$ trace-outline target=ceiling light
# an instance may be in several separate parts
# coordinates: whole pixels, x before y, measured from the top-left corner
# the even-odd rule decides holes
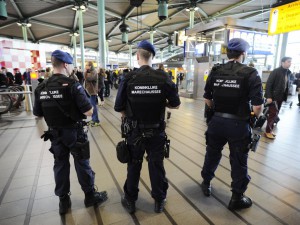
[[[17,24],[18,26],[22,26],[22,23],[18,21]]]
[[[185,10],[189,12],[191,10],[189,8],[185,8],[187,9]]]
[[[199,8],[200,7],[195,7],[194,9],[196,12]]]
[[[81,5],[80,8],[81,10],[85,10],[86,8],[86,6],[85,5]]]
[[[31,23],[27,23],[26,25],[27,27],[31,27],[33,25]]]

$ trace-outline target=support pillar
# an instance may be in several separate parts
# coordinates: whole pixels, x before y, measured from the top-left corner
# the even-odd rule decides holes
[[[190,11],[190,24],[189,28],[192,29],[194,27],[194,23],[195,13],[194,9]]]
[[[27,31],[27,27],[24,25],[22,25],[22,31],[24,43],[25,42],[29,41],[28,40]]]
[[[77,67],[77,48],[76,37],[74,34],[72,37],[73,47],[73,51],[74,55],[73,53],[73,58],[74,66]]]
[[[85,56],[84,43],[84,39],[83,22],[83,10],[81,9],[79,9],[79,29],[80,41],[81,57],[81,67],[83,72],[85,72]]]
[[[103,0],[97,0],[98,12],[98,30],[99,42],[98,46],[99,50],[99,63],[100,67],[105,68],[106,68],[107,64],[107,55],[106,42],[105,23],[105,1]]]
[[[153,42],[154,38],[154,32],[152,29],[150,32],[150,42],[153,46],[153,44],[154,40]]]
[[[106,65],[110,64],[109,61],[109,43],[106,39],[106,50],[105,48],[106,52]]]
[[[130,64],[130,68],[133,68],[132,55],[132,46],[133,45],[129,44],[129,56]]]

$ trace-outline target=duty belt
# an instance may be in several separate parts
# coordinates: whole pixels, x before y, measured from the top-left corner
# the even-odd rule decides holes
[[[160,127],[160,123],[156,123],[158,124],[138,124],[138,127],[141,129],[152,129],[159,128]]]
[[[232,114],[226,113],[216,112],[215,111],[214,116],[230,119],[233,119],[246,121],[250,119],[249,118],[248,116],[243,117]]]

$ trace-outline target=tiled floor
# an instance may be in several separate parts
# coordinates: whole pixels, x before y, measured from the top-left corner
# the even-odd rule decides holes
[[[152,224],[156,225],[175,224],[189,225],[204,224],[262,224],[300,224],[300,141],[299,137],[300,125],[300,110],[295,104],[291,109],[285,104],[281,111],[276,140],[272,141],[262,137],[256,153],[251,152],[249,158],[249,173],[253,177],[246,193],[253,199],[254,203],[250,209],[234,212],[228,211],[227,206],[231,195],[230,188],[231,179],[227,145],[223,152],[223,157],[213,182],[213,193],[210,198],[204,197],[200,189],[201,178],[200,173],[203,163],[205,152],[205,143],[204,134],[206,127],[203,116],[203,100],[182,99],[182,107],[178,110],[172,110],[172,116],[167,125],[167,132],[171,142],[171,148],[170,159],[165,160],[165,165],[169,182],[168,201],[164,213],[159,214],[153,213],[153,200],[150,195],[150,182],[146,164],[142,170],[139,199],[137,203],[137,211],[134,215],[130,215],[125,211],[120,203],[122,188],[126,175],[126,166],[118,162],[115,155],[115,146],[121,138],[120,133],[120,115],[113,110],[113,97],[106,99],[105,106],[99,108],[101,126],[88,129],[91,146],[91,164],[96,174],[96,184],[100,190],[108,190],[109,200],[97,208],[85,208],[83,201],[84,195],[79,186],[72,162],[71,179],[71,189],[72,209],[67,215],[60,217],[58,213],[58,199],[54,194],[53,159],[48,150],[51,143],[44,142],[39,138],[46,126],[43,120],[38,120],[29,113],[23,112],[4,115],[0,118],[0,225],[57,225],[64,224],[79,225],[106,224],[123,225],[136,224],[145,225]]]

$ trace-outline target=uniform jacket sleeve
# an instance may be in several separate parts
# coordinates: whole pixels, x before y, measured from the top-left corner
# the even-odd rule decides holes
[[[260,76],[259,76],[257,71],[256,70],[250,75],[249,82],[249,98],[251,102],[252,105],[257,106],[263,104],[263,95],[262,84]]]
[[[175,83],[168,78],[166,74],[166,81],[167,79],[166,86],[166,97],[168,101],[168,105],[172,107],[176,107],[180,105],[181,104],[177,89]]]
[[[77,106],[81,113],[84,113],[88,111],[92,108],[92,106],[90,102],[82,85],[77,82],[76,83],[72,88],[73,88],[73,92],[74,100],[75,101]]]
[[[206,99],[212,100],[213,96],[212,93],[213,95],[212,83],[211,85],[212,79],[212,74],[210,73],[206,81],[205,87],[204,89],[204,93],[203,97]]]
[[[128,77],[129,74],[127,74],[125,78],[121,80],[121,82],[118,89],[118,92],[116,97],[115,104],[114,108],[116,112],[118,112],[125,111],[126,109],[127,95],[126,91],[127,87]]]
[[[39,117],[43,116],[43,113],[41,103],[39,99],[39,92],[37,87],[34,93],[35,97],[34,100],[33,113],[34,115]]]

